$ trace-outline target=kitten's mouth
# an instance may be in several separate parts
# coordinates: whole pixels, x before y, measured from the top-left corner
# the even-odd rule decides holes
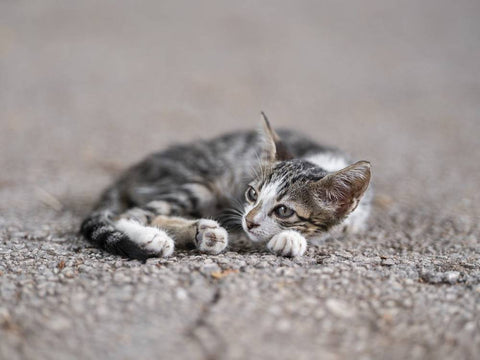
[[[246,225],[245,219],[243,217],[242,219],[242,227],[245,233],[249,239],[253,242],[260,242],[261,240],[261,238],[253,233],[252,230],[249,230]]]

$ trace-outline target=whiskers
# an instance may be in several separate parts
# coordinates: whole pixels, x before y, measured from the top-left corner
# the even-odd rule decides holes
[[[244,214],[243,211],[243,205],[237,199],[233,199],[236,203],[233,207],[225,209],[218,217],[219,220],[222,224],[227,230],[238,231],[243,230],[242,223],[242,218]]]
[[[260,182],[265,180],[269,171],[269,167],[261,157],[258,152],[259,151],[255,151],[256,163],[248,165],[248,169],[249,171],[243,175],[243,179],[245,183],[249,183],[252,179],[255,179]]]

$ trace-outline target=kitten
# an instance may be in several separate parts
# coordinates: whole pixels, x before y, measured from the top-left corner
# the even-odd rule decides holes
[[[167,257],[173,253],[175,246],[182,247],[194,246],[200,251],[217,255],[228,246],[228,232],[215,219],[228,225],[228,220],[236,219],[252,242],[264,242],[271,252],[285,256],[301,256],[306,251],[307,239],[320,238],[333,231],[357,232],[363,230],[370,210],[371,191],[367,191],[371,176],[369,162],[361,161],[350,165],[344,154],[335,149],[321,146],[293,131],[279,131],[279,135],[272,129],[263,112],[264,122],[263,134],[252,131],[228,134],[211,140],[176,146],[152,155],[129,169],[110,187],[104,192],[95,208],[82,224],[81,231],[86,238],[109,252],[137,259],[159,256]],[[245,204],[243,209],[237,209],[242,197]]]

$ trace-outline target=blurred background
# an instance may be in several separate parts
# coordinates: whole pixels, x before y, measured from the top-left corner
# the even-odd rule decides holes
[[[376,184],[381,192],[400,201],[406,200],[421,203],[443,199],[451,206],[463,206],[477,193],[480,165],[480,27],[478,19],[480,3],[474,0],[448,1],[441,0],[388,2],[380,1],[241,1],[142,1],[80,2],[48,1],[36,2],[7,0],[0,3],[0,122],[1,183],[4,197],[14,197],[0,204],[0,210],[30,206],[17,195],[11,194],[12,187],[40,186],[57,197],[93,200],[116,172],[149,153],[173,143],[209,137],[228,131],[259,126],[259,111],[264,110],[276,127],[291,127],[307,133],[320,142],[338,146],[352,154],[354,158],[372,160]]]
[[[75,235],[79,223],[100,192],[121,170],[150,153],[174,143],[212,137],[228,131],[258,127],[261,109],[266,112],[275,127],[289,127],[306,133],[319,142],[344,148],[354,158],[372,161],[376,196],[371,233],[366,243],[334,244],[331,253],[344,246],[347,252],[358,246],[363,255],[415,253],[403,263],[420,270],[426,260],[450,259],[454,265],[468,249],[471,267],[462,271],[478,272],[478,221],[480,214],[480,0],[423,0],[385,1],[381,0],[215,1],[148,1],[25,1],[1,0],[0,5],[0,227],[7,229],[4,245],[21,229],[49,249],[51,239],[67,234],[54,250],[45,250],[54,269],[59,253],[66,259],[85,257],[99,270],[90,280],[95,290],[105,273],[103,266],[118,266],[118,259],[93,250]],[[382,359],[393,345],[400,355],[409,349],[416,351],[405,358],[424,358],[437,342],[446,346],[464,345],[462,354],[474,356],[480,345],[462,333],[463,325],[454,321],[443,307],[446,288],[431,286],[412,302],[424,305],[407,311],[397,308],[404,320],[404,328],[381,327],[374,304],[359,312],[365,317],[328,320],[312,324],[313,334],[326,334],[327,343],[316,348],[330,351],[331,358],[340,344],[345,354],[377,354]],[[112,291],[97,301],[112,300],[100,323],[115,325],[113,330],[88,317],[96,302],[76,312],[77,335],[94,348],[70,346],[88,352],[122,340],[121,328],[134,338],[148,322],[155,330],[162,326],[183,326],[182,318],[156,312],[166,301],[152,299],[154,306],[132,328],[122,315],[134,311],[118,300],[120,288],[104,286]],[[18,295],[21,287],[10,289],[5,275],[4,302],[20,328],[30,329],[29,343],[50,351],[39,328],[45,319],[54,319],[52,333],[60,332],[69,321],[75,292],[60,283],[50,302]],[[244,326],[263,318],[264,307],[251,312],[246,304],[241,314],[223,323],[220,314],[217,320],[232,337],[244,342],[241,352],[260,339],[277,351],[291,339],[268,337],[268,323],[244,333]],[[358,288],[333,281],[330,293],[361,305],[367,286]],[[171,284],[169,295],[183,283],[192,258],[181,258],[169,276],[179,281]],[[292,317],[299,344],[303,341],[306,359],[311,338],[299,331],[308,320]],[[10,284],[30,280],[49,267],[37,268],[34,260],[31,275],[11,275]],[[471,310],[480,291],[461,289],[469,298],[458,305]],[[146,355],[164,346],[151,338],[143,348]],[[294,298],[317,310],[317,303],[304,294]],[[225,295],[229,306],[243,298],[233,290]],[[247,275],[245,289],[265,289],[261,280],[258,286]],[[57,350],[69,342],[70,336],[57,334]],[[386,281],[370,293],[396,288]],[[447,336],[427,337],[436,331],[450,331]],[[415,286],[437,279],[423,276]],[[326,279],[311,273],[316,285]],[[310,259],[328,256],[319,250]],[[425,312],[435,302],[438,312]],[[52,238],[35,231],[53,231]],[[124,350],[135,358],[137,349]],[[399,238],[410,246],[398,247]],[[173,298],[170,306],[183,306]],[[62,319],[55,317],[62,312],[69,315]],[[10,265],[0,268],[0,277]],[[18,247],[25,242],[19,234]],[[411,298],[401,292],[400,299]]]

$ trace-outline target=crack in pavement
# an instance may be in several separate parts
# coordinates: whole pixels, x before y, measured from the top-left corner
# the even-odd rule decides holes
[[[227,347],[226,342],[224,339],[214,326],[208,322],[208,319],[214,306],[218,303],[221,298],[221,291],[219,285],[216,285],[212,298],[204,306],[197,319],[193,323],[191,327],[187,329],[186,336],[191,339],[196,343],[197,343],[204,355],[205,360],[216,360],[222,358],[221,354],[225,353]]]

